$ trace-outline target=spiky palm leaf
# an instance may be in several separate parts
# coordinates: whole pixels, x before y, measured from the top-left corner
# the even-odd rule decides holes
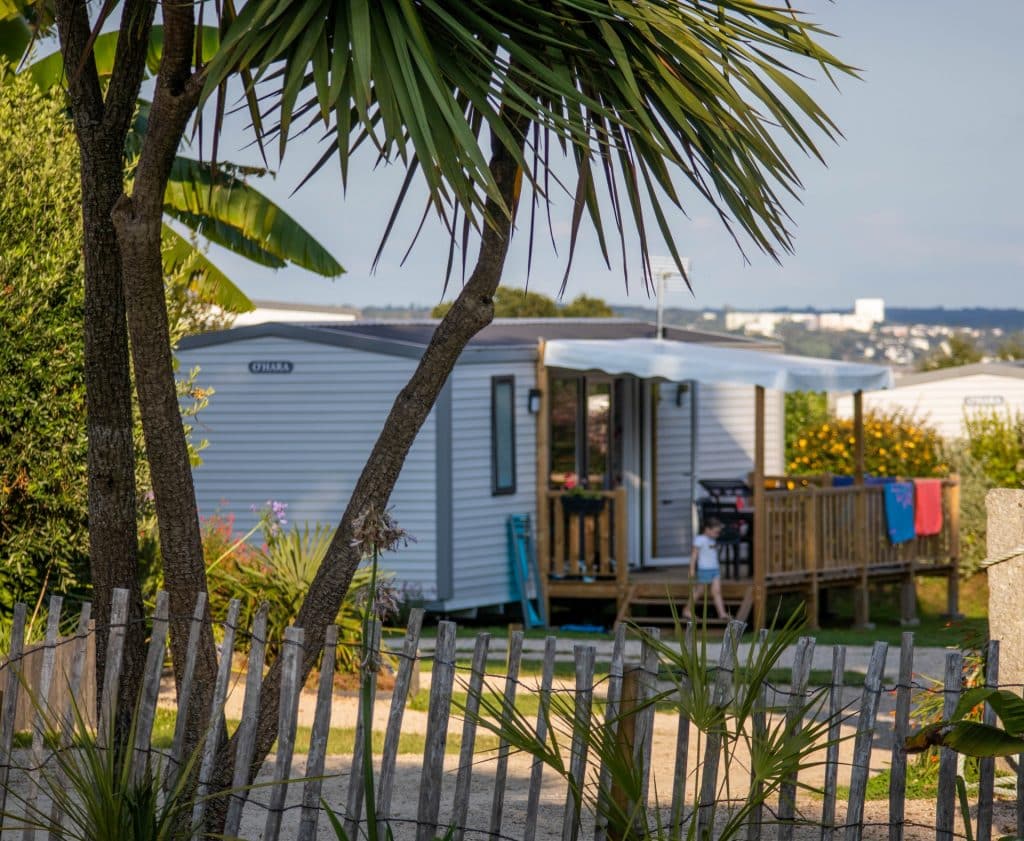
[[[748,0],[707,4],[693,0],[556,0],[542,5],[521,0],[420,0],[249,0],[229,27],[208,71],[207,97],[241,68],[275,87],[271,102],[282,153],[295,120],[324,121],[332,147],[313,168],[315,172],[337,153],[344,180],[355,148],[369,143],[382,158],[399,160],[425,181],[431,200],[456,242],[458,211],[473,225],[481,224],[488,196],[506,213],[481,148],[486,134],[515,157],[532,189],[534,209],[550,203],[558,166],[551,153],[559,149],[575,171],[575,184],[566,185],[574,200],[570,240],[570,263],[584,213],[590,218],[607,262],[609,235],[615,235],[625,253],[624,219],[635,223],[646,278],[650,213],[678,264],[678,251],[666,208],[689,205],[674,176],[680,176],[715,209],[730,231],[744,231],[761,250],[774,257],[792,246],[783,198],[800,188],[799,178],[779,147],[783,139],[815,157],[821,157],[805,124],[832,138],[838,133],[833,123],[797,82],[788,59],[853,72],[818,43],[821,31],[797,12]],[[500,117],[502,111],[527,115],[532,125],[525,150]],[[606,184],[606,206],[598,199],[598,181]]]

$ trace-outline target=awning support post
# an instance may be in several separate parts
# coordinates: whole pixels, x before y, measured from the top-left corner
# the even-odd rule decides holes
[[[855,560],[859,568],[859,580],[854,592],[854,625],[859,628],[871,628],[869,602],[868,570],[869,566],[868,550],[869,542],[866,535],[867,515],[865,483],[865,456],[863,398],[863,390],[858,390],[853,393],[854,415],[854,481],[855,487],[854,514],[856,531],[855,548],[857,556]]]
[[[754,630],[766,627],[767,596],[766,589],[766,534],[767,520],[765,478],[765,387],[755,385],[755,444],[753,482],[753,501],[754,509],[752,550],[753,548],[754,602]]]
[[[545,363],[545,341],[541,338],[538,342],[535,387],[540,393],[540,403],[536,418],[536,521],[534,527],[539,583],[544,619],[550,625],[551,619],[549,585],[551,562],[549,547],[550,541],[548,533],[549,519],[549,496],[548,492],[550,465],[549,428],[550,393],[547,367]]]

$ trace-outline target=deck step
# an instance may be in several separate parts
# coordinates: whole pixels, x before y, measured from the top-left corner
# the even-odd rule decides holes
[[[632,584],[623,600],[615,624],[624,621],[636,624],[674,624],[675,618],[672,614],[672,607],[675,602],[677,613],[683,608],[678,599],[674,600],[667,595],[662,597],[636,595],[637,586]],[[740,621],[747,621],[753,605],[753,585],[748,585],[741,592],[723,593],[723,601],[734,618]],[[660,614],[639,616],[635,615],[635,607],[651,607],[664,608]],[[708,624],[725,624],[726,620],[719,619],[711,610],[704,621]]]

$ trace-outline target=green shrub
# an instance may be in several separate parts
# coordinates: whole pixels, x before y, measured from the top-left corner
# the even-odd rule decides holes
[[[935,430],[904,413],[866,413],[864,421],[865,470],[868,474],[880,476],[946,476],[949,470],[945,443]],[[793,475],[822,474],[851,475],[854,471],[855,432],[853,419],[826,418],[823,422],[812,418],[807,425],[794,431],[792,449],[787,465],[788,472]]]
[[[968,438],[955,444],[949,451],[951,468],[960,475],[961,489],[960,505],[961,513],[961,574],[967,576],[976,572],[987,555],[987,514],[985,498],[988,491],[997,487],[1019,488],[1024,486],[1024,416],[994,413],[970,416],[966,422]]]
[[[796,445],[800,437],[806,437],[807,430],[817,428],[830,420],[828,407],[827,394],[823,392],[797,391],[784,394],[785,418],[785,456],[787,464],[791,462],[799,455]]]
[[[72,592],[88,579],[85,411],[83,364],[84,269],[80,252],[81,218],[77,150],[61,101],[39,92],[28,78],[6,77],[0,68],[0,124],[5,128],[0,150],[0,368],[0,611],[7,615],[15,601],[35,602],[44,583],[56,591]],[[45,138],[45,153],[41,150],[40,139]]]
[[[14,76],[0,67],[0,125],[5,128],[0,150],[0,363],[0,634],[8,623],[12,605],[19,600],[34,605],[46,591],[83,595],[89,583],[84,361],[84,270],[81,252],[82,226],[78,151],[61,90],[49,95],[38,90],[27,74]],[[209,329],[224,324],[225,316],[198,302],[187,289],[191,278],[185,267],[166,279],[172,338],[179,339],[185,330]],[[159,565],[151,507],[146,500],[149,483],[139,422],[135,434],[143,574]],[[201,405],[206,395],[198,391],[187,371],[179,384],[184,402]]]
[[[993,487],[1024,488],[1024,415],[994,412],[975,414],[966,418],[969,451]]]
[[[987,557],[987,512],[985,498],[988,491],[995,486],[985,473],[982,463],[972,456],[971,449],[967,442],[958,442],[949,449],[950,468],[960,476],[960,572],[963,577],[968,577],[976,573],[980,568],[981,561]]]
[[[211,614],[218,618],[226,615],[228,602],[235,597],[241,600],[240,624],[249,629],[261,603],[266,600],[270,605],[268,617],[268,649],[272,655],[278,650],[286,627],[293,623],[330,543],[335,529],[321,524],[286,527],[288,523],[284,516],[287,505],[269,500],[256,526],[244,535],[236,532],[234,514],[217,514],[203,520],[203,545],[207,568]],[[358,670],[366,604],[369,599],[384,619],[397,615],[401,597],[393,585],[393,576],[378,572],[375,583],[371,566],[361,566],[356,572],[335,621],[339,628],[338,671],[353,672]],[[249,542],[258,534],[262,539],[262,546]]]

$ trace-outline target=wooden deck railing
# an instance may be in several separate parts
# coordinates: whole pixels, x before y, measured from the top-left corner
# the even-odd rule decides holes
[[[955,565],[959,556],[959,482],[956,476],[943,479],[943,523],[941,532],[932,536],[920,536],[900,544],[892,544],[887,535],[883,490],[882,486],[824,487],[813,485],[791,489],[765,492],[762,522],[765,538],[764,574],[770,578],[794,577],[813,573],[824,579],[851,576],[855,570],[912,565],[916,568]]]
[[[546,491],[542,513],[546,528],[539,530],[538,560],[542,578],[576,580],[586,583],[593,581],[615,581],[626,587],[628,564],[626,505],[626,490],[620,489],[587,493],[589,497],[598,497],[605,502],[598,513],[579,513],[564,506],[562,500],[566,495],[560,491]]]

